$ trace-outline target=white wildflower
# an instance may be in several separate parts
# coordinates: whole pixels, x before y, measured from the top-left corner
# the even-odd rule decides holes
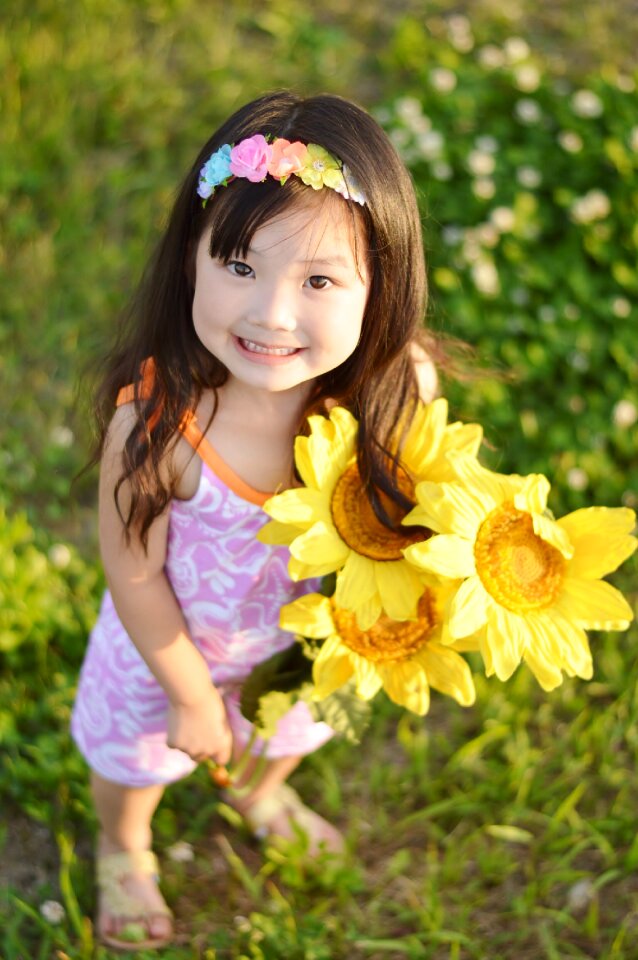
[[[630,132],[629,139],[629,143],[632,151],[638,153],[638,125],[632,128]]]
[[[396,128],[390,131],[390,138],[395,147],[400,150],[405,147],[406,147],[410,139],[408,131],[402,128]]]
[[[489,200],[494,196],[496,189],[494,181],[489,178],[478,178],[472,182],[472,189],[476,197],[480,199]]]
[[[573,467],[567,471],[566,481],[569,488],[575,491],[582,491],[586,489],[589,483],[589,478],[587,472],[583,469],[579,467]]]
[[[547,324],[551,324],[555,323],[557,316],[557,311],[552,305],[544,304],[539,307],[538,314],[542,323]]]
[[[615,426],[622,428],[627,428],[632,426],[638,419],[638,410],[635,404],[628,400],[623,399],[617,402],[613,409],[612,416],[612,420]]]
[[[570,207],[570,216],[575,223],[586,224],[598,220],[606,218],[611,211],[611,203],[608,196],[602,191],[597,189],[592,189],[587,194],[574,200]]]
[[[599,96],[591,90],[586,89],[582,89],[575,92],[571,99],[571,105],[574,113],[578,116],[585,118],[594,118],[600,116],[603,112],[604,108],[603,103]]]
[[[631,312],[631,303],[626,297],[616,297],[612,303],[612,311],[615,316],[623,319],[628,317]]]
[[[596,893],[595,887],[590,878],[584,878],[571,886],[567,894],[567,909],[573,912],[580,912],[588,908],[595,897]]]
[[[456,246],[463,240],[464,232],[461,227],[454,225],[448,225],[442,228],[442,238],[444,243],[448,246]]]
[[[581,315],[581,311],[577,305],[572,303],[568,303],[564,305],[563,311],[565,318],[571,321],[575,321],[579,319]]]
[[[619,74],[616,79],[616,87],[623,92],[629,93],[635,91],[636,85],[633,77],[623,74]]]
[[[398,99],[395,104],[395,109],[397,114],[402,120],[407,121],[422,115],[422,106],[418,98],[406,96]]]
[[[422,157],[427,160],[434,160],[439,158],[443,150],[444,144],[444,137],[438,130],[430,130],[417,137],[417,145]]]
[[[523,166],[517,169],[516,176],[517,180],[521,185],[527,189],[535,189],[542,183],[542,176],[539,170],[530,166]]]
[[[451,45],[460,52],[469,52],[474,47],[474,38],[471,31],[471,27],[468,18],[462,15],[452,15],[447,21],[448,35]]]
[[[53,444],[62,448],[68,448],[72,446],[75,438],[72,430],[67,426],[63,425],[59,425],[52,428],[50,436]]]
[[[67,545],[62,543],[56,543],[51,546],[48,552],[48,556],[50,561],[55,568],[61,570],[67,568],[72,558],[71,551]]]
[[[524,39],[519,37],[509,37],[504,44],[504,49],[507,60],[511,63],[519,62],[527,58],[530,53],[530,47]]]
[[[489,222],[480,223],[476,228],[476,236],[478,240],[484,247],[493,248],[498,244],[499,238],[499,231]]]
[[[581,351],[575,350],[568,356],[568,361],[573,368],[579,372],[584,372],[588,370],[590,365],[589,359],[586,354]]]
[[[638,506],[638,497],[634,491],[630,490],[627,490],[622,493],[621,500],[622,505],[629,508],[634,509]]]
[[[517,68],[514,72],[514,78],[516,86],[523,92],[530,93],[538,89],[541,79],[541,74],[537,67],[531,64],[526,64]]]
[[[578,395],[573,395],[569,398],[568,405],[571,412],[575,414],[580,414],[584,412],[586,405],[584,400],[582,396]]]
[[[40,913],[50,924],[57,924],[61,923],[65,916],[65,910],[62,904],[54,900],[45,900],[40,906]]]
[[[473,263],[479,260],[482,256],[480,241],[475,228],[467,228],[463,240],[462,254],[464,259],[467,263]]]
[[[181,863],[192,862],[194,859],[194,851],[192,845],[186,841],[178,841],[166,849],[166,854],[171,861]]]
[[[495,157],[491,154],[477,149],[470,152],[467,158],[467,166],[471,173],[476,176],[488,176],[492,174],[495,168]]]
[[[537,101],[531,98],[521,98],[515,105],[514,111],[517,119],[526,124],[533,124],[538,122],[542,115],[541,109]]]
[[[487,296],[496,296],[500,291],[500,284],[498,272],[493,262],[487,259],[482,259],[473,264],[471,271],[473,281],[478,291]]]
[[[493,209],[490,213],[489,220],[499,232],[504,233],[512,231],[515,225],[515,214],[513,209],[505,206],[500,206]]]
[[[451,179],[453,175],[453,168],[447,163],[439,161],[433,164],[431,168],[431,173],[434,178],[440,181],[447,181]]]
[[[497,69],[503,67],[506,61],[505,53],[502,49],[493,44],[488,44],[479,49],[478,54],[478,58],[481,65],[487,69]]]
[[[496,153],[499,147],[499,143],[497,139],[490,135],[481,135],[476,138],[475,145],[477,149],[485,153]]]
[[[455,73],[450,69],[442,67],[436,67],[431,70],[429,76],[430,82],[435,89],[441,93],[449,93],[453,91],[457,84],[457,78]]]
[[[561,131],[557,138],[560,145],[567,153],[579,153],[583,147],[583,140],[578,133],[571,131]]]
[[[523,287],[514,287],[511,292],[510,297],[511,301],[518,306],[524,306],[528,304],[530,299],[530,294],[528,289]]]

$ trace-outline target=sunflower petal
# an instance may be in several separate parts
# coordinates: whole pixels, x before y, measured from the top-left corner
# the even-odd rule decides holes
[[[472,540],[479,527],[494,504],[491,498],[476,486],[466,487],[459,482],[434,484],[427,481],[416,485],[418,506],[404,519],[403,523],[424,523],[415,516],[420,509],[424,516],[426,526],[438,532],[447,533],[454,533]]]
[[[352,652],[351,657],[354,675],[356,679],[356,691],[358,696],[365,700],[369,700],[376,696],[382,685],[382,679],[375,665],[361,655]]]
[[[476,457],[483,438],[483,428],[478,424],[466,424],[455,422],[446,428],[441,444],[438,457],[430,466],[427,479],[436,482],[454,481],[457,477],[447,456],[448,453],[457,453],[467,455],[471,457]]]
[[[457,479],[465,486],[471,488],[476,499],[481,503],[483,508],[482,513],[483,517],[490,511],[505,501],[514,499],[515,495],[521,490],[524,484],[524,478],[514,475],[507,475],[496,473],[483,466],[475,457],[457,453],[449,452],[448,459]]]
[[[492,665],[496,676],[501,680],[505,681],[513,674],[520,662],[530,639],[530,635],[525,619],[496,604],[492,604],[488,612],[488,616],[486,642],[490,650]]]
[[[290,545],[290,553],[294,558],[315,569],[329,567],[327,572],[336,570],[345,563],[350,553],[349,549],[338,536],[332,525],[328,525],[322,521],[317,521],[306,532],[296,537]],[[315,575],[320,575],[315,571]]]
[[[476,571],[472,544],[467,540],[454,534],[447,535],[443,534],[432,537],[425,541],[414,544],[407,548],[403,552],[407,560],[419,568],[441,576],[453,578],[462,578],[474,575]]]
[[[313,577],[320,577],[328,574],[334,572],[334,568],[332,564],[315,564],[311,565],[303,563],[291,555],[288,562],[288,572],[291,579],[295,582]]]
[[[332,616],[330,600],[323,595],[312,593],[303,596],[290,603],[283,605],[280,610],[280,627],[284,630],[304,636],[318,639],[327,637],[334,633],[335,628]]]
[[[330,521],[330,513],[325,495],[317,490],[302,487],[289,489],[267,500],[263,507],[264,511],[275,520],[288,524],[296,525],[305,529],[318,520]]]
[[[421,717],[429,711],[430,697],[428,679],[423,665],[414,658],[411,660],[388,662],[379,665],[378,669],[382,679],[384,688],[390,699]]]
[[[419,404],[416,411],[402,450],[402,459],[414,477],[429,477],[429,469],[439,457],[439,450],[446,427],[448,411],[448,404],[446,398],[438,398],[428,404]]]
[[[604,630],[626,630],[633,619],[633,611],[621,593],[614,587],[602,580],[589,580],[567,577],[563,581],[561,594],[553,607],[568,620],[585,629]]]
[[[334,599],[336,604],[348,610],[355,610],[373,598],[378,593],[374,573],[374,562],[354,552],[350,551],[342,570],[338,571]]]
[[[356,613],[357,625],[359,629],[364,631],[368,630],[374,625],[381,615],[383,611],[383,606],[377,592],[373,597],[356,607]]]
[[[461,706],[469,706],[474,703],[476,694],[471,672],[468,664],[459,654],[450,648],[434,642],[430,642],[425,644],[415,657],[424,667],[429,685],[440,692],[454,698]]]
[[[573,556],[574,550],[573,546],[566,531],[553,520],[549,517],[536,513],[532,514],[533,529],[535,534],[558,550],[565,558],[569,559]]]
[[[424,584],[417,572],[404,560],[375,563],[374,569],[379,596],[383,607],[388,616],[395,620],[403,620],[416,618],[418,601],[424,592]]]
[[[540,647],[555,659],[561,661],[562,669],[571,676],[578,676],[584,679],[591,679],[593,672],[592,658],[587,636],[583,628],[559,616],[553,611],[549,613],[542,613],[530,618],[530,624],[536,635],[534,643],[538,638]]]
[[[533,474],[526,477],[522,490],[514,496],[514,504],[517,509],[531,513],[543,514],[546,508],[548,496],[550,491],[550,483],[544,475],[538,474]]]
[[[318,655],[313,664],[313,679],[315,687],[313,698],[318,700],[323,699],[348,682],[353,673],[353,666],[351,660],[351,653],[338,636],[331,636],[323,644]]]
[[[273,520],[268,522],[257,532],[256,537],[259,542],[270,545],[288,545],[302,532],[303,528],[292,524],[283,523]]]
[[[465,580],[451,601],[448,611],[448,625],[450,633],[456,639],[472,635],[487,622],[487,595],[478,576],[473,576]]]
[[[635,525],[636,517],[634,511],[627,508],[590,507],[574,511],[557,521],[558,525],[566,531],[574,548],[574,555],[569,564],[568,570],[569,576],[590,579],[598,579],[612,572],[632,554],[638,545],[638,540],[630,534]]]

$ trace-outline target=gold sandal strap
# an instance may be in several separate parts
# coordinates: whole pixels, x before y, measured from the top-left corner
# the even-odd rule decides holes
[[[111,915],[123,918],[129,917],[133,918],[155,916],[173,916],[166,903],[151,909],[142,900],[126,892],[122,887],[122,880],[134,872],[159,878],[159,867],[157,858],[151,850],[129,852],[125,851],[98,856],[96,866],[97,883],[102,893],[105,908]]]

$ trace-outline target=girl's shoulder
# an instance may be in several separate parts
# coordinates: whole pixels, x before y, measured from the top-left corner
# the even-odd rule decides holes
[[[411,356],[414,366],[420,400],[428,404],[437,397],[439,393],[439,380],[435,364],[428,353],[425,347],[417,341],[413,341],[410,347]]]

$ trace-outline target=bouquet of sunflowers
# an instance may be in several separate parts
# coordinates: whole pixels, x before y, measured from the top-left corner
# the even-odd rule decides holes
[[[627,630],[634,614],[622,594],[603,579],[632,554],[638,542],[631,534],[636,515],[628,508],[590,507],[556,519],[546,506],[551,485],[543,475],[503,475],[488,470],[476,459],[483,432],[478,424],[448,423],[447,401],[443,398],[419,406],[402,447],[397,477],[400,489],[415,506],[402,517],[394,505],[384,504],[397,522],[392,530],[378,520],[364,491],[356,460],[357,421],[345,408],[335,407],[328,417],[310,416],[310,435],[296,438],[295,462],[304,485],[271,497],[263,507],[271,519],[258,534],[261,541],[290,547],[289,573],[294,580],[321,577],[321,588],[281,608],[281,627],[294,633],[299,642],[257,667],[245,685],[241,709],[266,737],[297,698],[307,701],[316,716],[356,741],[366,720],[366,705],[382,688],[394,702],[421,716],[428,712],[431,688],[454,698],[462,706],[472,705],[475,695],[471,669],[462,653],[478,650],[486,673],[507,681],[523,660],[546,691],[558,687],[564,676],[592,677],[592,661],[586,630]]]

